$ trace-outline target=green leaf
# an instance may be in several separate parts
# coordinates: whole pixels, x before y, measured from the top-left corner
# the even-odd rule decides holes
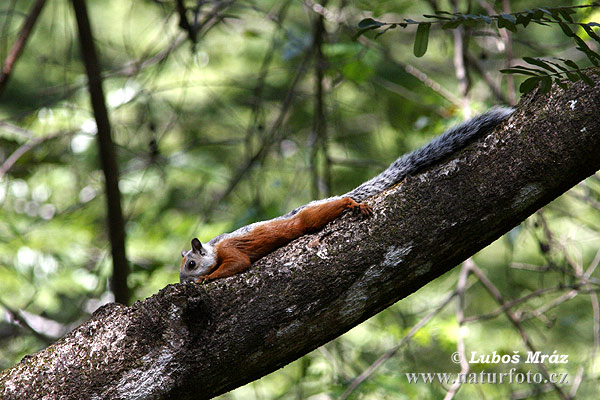
[[[548,70],[554,73],[555,73],[559,72],[551,66],[546,62],[540,59],[538,59],[530,57],[523,57],[523,60],[530,64],[538,66]]]
[[[365,18],[358,23],[358,27],[360,28],[353,36],[353,40],[355,40],[367,31],[376,29],[389,24],[378,21],[377,21],[371,18]]]
[[[573,31],[571,29],[567,24],[563,22],[559,22],[559,25],[567,37],[574,37],[575,35]]]
[[[553,13],[548,10],[548,9],[540,7],[540,8],[535,9],[541,11],[544,13],[550,16],[554,16],[551,14]]]
[[[581,23],[583,24],[579,24],[586,32],[590,38],[591,38],[599,43],[600,43],[600,38],[589,25],[590,24],[585,24]]]
[[[353,40],[354,40],[358,39],[361,35],[370,30],[378,29],[378,28],[388,24],[377,21],[371,18],[365,18],[358,23],[359,30],[353,35]]]
[[[534,72],[520,69],[514,68],[509,68],[505,69],[501,69],[500,71],[501,73],[510,74],[515,74],[515,73],[527,75],[532,76],[539,76],[539,74]]]
[[[455,18],[446,23],[442,25],[442,29],[454,29],[456,28],[465,22],[465,21],[461,19]]]
[[[480,15],[480,18],[484,20],[488,25],[492,23],[492,19],[488,16],[484,15]]]
[[[576,35],[574,35],[573,38],[582,49],[585,52],[589,52],[594,53],[587,45],[583,39]]]
[[[547,93],[551,90],[552,84],[552,79],[550,76],[546,76],[541,78],[541,86],[540,88],[542,93]]]
[[[514,65],[516,66],[513,66],[509,69],[516,69],[534,72],[537,74],[535,75],[546,75],[547,73],[546,71],[535,68],[528,67],[519,65]]]
[[[529,78],[522,83],[521,84],[519,88],[520,92],[523,93],[527,93],[533,90],[538,84],[542,78],[543,77],[531,77],[533,78]]]
[[[530,12],[523,14],[519,14],[517,15],[516,24],[521,24],[523,27],[527,27],[533,17],[533,13],[531,12]]]
[[[560,64],[558,63],[547,60],[544,61],[554,66],[563,71],[568,71],[568,69]]]
[[[375,37],[376,38],[377,38],[391,29],[395,29],[397,26],[397,24],[393,23],[381,31],[376,34]]]
[[[428,45],[428,41],[429,31],[432,23],[421,23],[418,27],[416,34],[414,45],[414,55],[417,57],[422,57],[426,53]]]
[[[358,27],[362,29],[375,29],[382,26],[387,24],[377,21],[371,18],[365,18],[358,23]]]
[[[532,18],[532,19],[537,20],[539,20],[543,18],[544,17],[544,13],[541,10],[537,9],[534,12],[533,10]],[[528,10],[528,12],[531,12],[532,10]]]
[[[581,70],[576,72],[578,73],[578,74],[583,81],[590,86],[594,86],[594,81],[590,78],[582,71]]]
[[[514,33],[516,33],[517,29],[515,23],[510,20],[505,18],[503,15],[510,15],[508,14],[503,14],[502,16],[498,16],[498,22],[497,20],[498,28],[505,28],[509,30]],[[514,17],[512,19],[514,22]]]
[[[558,9],[558,11],[563,18],[567,21],[572,23],[573,22],[574,22],[570,14],[576,13],[575,12],[575,11],[571,9],[563,9],[562,8]]]
[[[544,26],[550,26],[550,24],[545,23],[538,20],[535,20],[537,21],[533,21],[537,24]]]
[[[561,59],[565,64],[566,65],[571,68],[579,70],[580,68],[574,61],[567,59]]]
[[[352,38],[353,40],[357,40],[361,35],[370,30],[374,29],[376,28],[363,28],[365,29],[361,29],[354,34]]]
[[[520,74],[532,76],[538,76],[540,75],[529,71],[519,70],[520,69],[507,68],[509,69],[504,69],[500,70],[501,73],[508,74]]]
[[[428,18],[432,18],[442,20],[449,20],[452,18],[446,17],[444,17],[437,15],[424,14],[423,17]]]
[[[580,80],[580,78],[570,70],[564,66],[561,65],[561,64],[549,61],[545,61],[555,66],[562,71],[563,71],[563,75],[566,75],[569,80],[573,82]],[[558,59],[564,62],[564,59]],[[560,78],[555,78],[558,79]]]
[[[558,85],[559,87],[563,89],[567,89],[568,87],[566,83],[562,80],[558,78],[555,78],[554,81],[554,83]]]
[[[598,65],[598,60],[600,60],[600,54],[597,53],[589,48],[583,39],[582,39],[576,35],[573,37],[579,46],[577,49],[585,53],[587,57],[594,65]]]
[[[516,22],[516,21],[515,17],[511,14],[502,13],[501,16],[502,18],[509,21],[510,23],[515,24]]]
[[[552,18],[556,21],[561,22],[562,22],[562,20],[560,16],[560,13],[556,10],[558,9],[551,9]]]

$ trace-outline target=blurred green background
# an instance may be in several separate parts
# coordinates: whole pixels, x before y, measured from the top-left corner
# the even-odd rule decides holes
[[[374,175],[401,154],[422,145],[452,125],[497,104],[516,104],[521,77],[502,75],[498,71],[525,56],[564,57],[586,63],[558,26],[531,25],[513,35],[482,23],[465,29],[465,60],[469,81],[460,85],[454,60],[454,31],[432,26],[428,51],[422,59],[413,56],[414,27],[394,29],[377,38],[372,31],[353,41],[359,20],[372,16],[384,21],[421,20],[436,9],[476,14],[503,12],[506,1],[328,1],[325,7],[312,1],[185,1],[188,19],[200,21],[196,44],[182,28],[174,1],[87,0],[88,7],[103,70],[105,90],[121,172],[120,183],[131,272],[127,283],[138,301],[177,281],[180,253],[196,235],[202,241],[255,221],[276,217],[310,200],[346,192]],[[99,165],[94,124],[70,1],[48,1],[0,99],[0,164],[7,167],[16,153],[23,153],[0,179],[0,369],[10,368],[25,355],[39,350],[88,318],[97,307],[113,299],[108,286],[111,270],[110,249],[106,232],[103,178]],[[600,181],[597,175],[586,180],[472,258],[508,301],[534,295],[512,307],[530,340],[544,353],[569,354],[569,364],[545,365],[552,372],[569,372],[569,384],[562,386],[567,393],[574,389],[581,398],[595,398],[598,384],[598,274],[595,270],[600,246]],[[348,333],[277,372],[222,397],[234,399],[338,398],[358,374],[391,348],[456,288],[460,268],[455,269]],[[443,398],[449,387],[438,384],[408,384],[405,372],[458,372],[461,368],[449,359],[461,337],[469,353],[527,354],[521,335],[502,312],[459,325],[455,298],[350,396],[359,399]],[[463,385],[457,398],[558,398],[553,388],[543,384]],[[0,6],[0,59],[5,59],[34,1],[4,0]],[[463,310],[468,317],[484,316],[500,307],[474,276],[469,277]],[[510,12],[557,4],[539,1],[510,1]],[[598,20],[598,10],[584,9],[575,14],[578,21]],[[473,371],[507,372],[511,365],[483,364]],[[519,364],[518,370],[539,372],[535,365]],[[586,4],[582,1],[563,1],[560,6]]]

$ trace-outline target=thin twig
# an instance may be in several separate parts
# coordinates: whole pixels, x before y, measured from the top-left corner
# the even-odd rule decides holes
[[[499,28],[498,31],[499,34],[505,49],[506,63],[507,68],[512,67],[514,58],[512,47],[512,36],[506,28]],[[505,103],[513,105],[517,102],[514,81],[514,74],[507,74],[506,77],[507,81],[508,97],[507,101]],[[496,14],[496,10],[487,1],[481,0],[478,3],[491,15]],[[505,14],[509,12],[510,6],[506,0],[503,4]]]
[[[462,107],[463,104],[460,98],[445,88],[439,83],[425,73],[414,66],[409,64],[404,64],[396,60],[389,50],[377,42],[369,39],[364,36],[362,36],[357,40],[369,48],[374,48],[382,54],[386,61],[397,67],[405,70],[409,74],[421,81],[424,85],[432,90],[446,100],[457,107]]]
[[[517,305],[525,302],[533,298],[539,297],[540,295],[552,292],[557,291],[563,290],[575,287],[574,285],[568,286],[563,286],[560,285],[552,287],[546,288],[541,288],[534,291],[528,294],[517,299],[512,300],[508,301],[504,301],[499,308],[489,313],[475,316],[465,317],[464,323],[468,323],[478,321],[491,319],[496,317]]]
[[[34,328],[30,325],[26,318],[24,318],[20,311],[13,308],[7,305],[4,301],[0,300],[0,304],[10,316],[16,325],[20,326],[26,330],[32,333],[33,335],[44,343],[48,345],[54,342],[57,338],[49,336],[43,332],[41,332]]]
[[[465,296],[467,280],[473,260],[469,259],[463,263],[460,273],[456,288],[456,291],[458,296],[457,321],[459,326],[457,344],[457,352],[460,356],[461,376],[465,376],[469,371],[469,364],[467,360],[463,334],[461,329],[464,323],[464,319],[466,303]],[[452,400],[461,387],[461,383],[460,379],[457,379],[445,395],[444,400]]]
[[[455,71],[455,75],[458,82],[459,89],[465,103],[467,105],[467,100],[466,98],[470,89],[471,83],[467,66],[467,38],[466,31],[464,26],[460,26],[452,30],[452,34],[454,41],[454,47],[453,62]],[[458,0],[451,0],[454,13],[458,13]]]
[[[598,300],[598,293],[590,293],[590,299],[592,307],[593,317],[593,328],[592,330],[594,343],[590,359],[593,367],[596,362],[596,357],[600,343],[600,308]]]
[[[33,5],[29,14],[24,22],[18,37],[7,57],[0,72],[0,96],[1,96],[15,64],[23,50],[35,24],[47,0],[37,0],[35,4]]]
[[[475,274],[486,289],[496,301],[496,302],[503,306],[506,302],[503,296],[497,288],[477,266],[474,263],[471,268],[472,273]],[[536,349],[526,332],[516,314],[506,308],[505,314],[520,334],[523,341],[526,346],[530,351],[535,353]],[[568,400],[569,396],[555,383],[551,379],[548,371],[544,363],[536,364],[546,379],[548,379],[561,399]]]
[[[72,134],[75,132],[62,132],[55,134],[46,136],[33,139],[17,148],[3,163],[0,167],[0,179],[2,179],[7,172],[12,168],[19,159],[21,157],[29,151],[45,141],[54,139],[66,135]]]
[[[592,364],[592,371],[596,370],[595,369],[596,361],[596,356],[598,352],[600,345],[600,307],[597,293],[590,293],[590,300],[592,305],[593,317],[593,334],[594,344],[591,355],[590,359]],[[598,250],[593,260],[584,275],[588,279],[594,271],[598,266],[600,262],[600,250]]]
[[[288,88],[277,118],[265,136],[261,147],[244,162],[234,173],[230,179],[226,189],[217,194],[205,209],[203,214],[205,219],[210,215],[212,210],[226,198],[235,188],[246,174],[255,164],[266,156],[272,145],[276,143],[284,136],[281,127],[286,119],[296,93],[296,88],[306,72],[310,60],[313,56],[313,51],[306,51],[295,76]]]
[[[505,48],[506,59],[507,67],[511,67],[514,63],[513,42],[511,33],[505,28],[500,28],[499,32],[504,44]],[[514,78],[514,74],[508,74],[507,79],[507,85],[510,102],[509,104],[513,105],[517,103],[517,98]],[[510,2],[507,0],[503,0],[503,9],[504,13],[510,13]]]
[[[382,364],[394,355],[401,348],[424,326],[449,303],[457,295],[457,291],[455,290],[448,295],[438,306],[411,328],[407,335],[403,337],[401,341],[382,355],[356,378],[351,383],[341,396],[340,395],[339,400],[344,400],[361,384],[373,374],[375,370],[379,368]]]
[[[569,391],[569,395],[571,399],[575,399],[577,391],[583,379],[584,370],[583,366],[579,366],[571,387],[571,390]]]
[[[263,95],[266,79],[269,72],[269,68],[273,60],[275,52],[281,45],[281,40],[275,31],[272,36],[270,45],[264,56],[256,79],[256,83],[253,89],[252,102],[251,100],[253,117],[247,129],[246,140],[249,143],[251,138],[257,130],[258,127],[264,125],[263,121],[262,112]],[[277,31],[284,29],[283,22],[292,0],[288,0],[281,5],[276,15],[270,15],[270,19],[275,22]]]
[[[482,78],[489,87],[491,92],[496,99],[500,102],[504,104],[515,104],[514,100],[512,100],[512,97],[507,97],[503,94],[501,89],[499,85],[492,79],[485,69],[478,60],[469,53],[466,53],[466,56],[469,63]],[[513,74],[508,74],[508,79],[513,79]]]

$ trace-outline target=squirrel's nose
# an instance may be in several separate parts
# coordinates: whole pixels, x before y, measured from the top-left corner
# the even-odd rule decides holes
[[[186,274],[182,271],[181,271],[179,275],[180,279],[180,283],[183,283],[188,281],[192,281],[193,279],[193,277]]]

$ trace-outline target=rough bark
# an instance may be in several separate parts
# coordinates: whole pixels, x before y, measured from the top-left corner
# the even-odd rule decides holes
[[[376,215],[367,221],[348,214],[317,234],[305,236],[259,261],[246,273],[204,285],[190,283],[169,285],[152,297],[128,307],[114,304],[99,309],[91,319],[45,350],[23,359],[20,364],[0,375],[0,398],[7,399],[77,398],[82,399],[207,399],[268,374],[336,337],[426,284],[511,229],[533,212],[600,168],[600,87],[577,84],[565,91],[556,88],[550,95],[533,94],[523,100],[517,112],[501,127],[447,160],[369,200]]]

